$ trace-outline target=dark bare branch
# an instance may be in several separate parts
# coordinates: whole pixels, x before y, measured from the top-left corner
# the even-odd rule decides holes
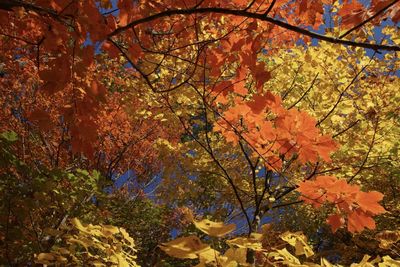
[[[263,14],[255,13],[243,10],[239,10],[216,7],[207,7],[209,8],[185,9],[174,9],[168,10],[143,18],[133,21],[122,27],[117,28],[116,30],[109,34],[109,38],[115,36],[135,26],[162,18],[178,15],[205,14],[212,14],[210,13],[238,16],[256,19],[262,21],[268,22],[275,25],[289,30],[312,38],[315,38],[322,41],[356,47],[361,47],[376,50],[396,51],[400,51],[400,46],[392,45],[373,44],[369,43],[357,42],[348,40],[344,40],[337,38],[324,35],[299,27],[271,17],[269,17]]]

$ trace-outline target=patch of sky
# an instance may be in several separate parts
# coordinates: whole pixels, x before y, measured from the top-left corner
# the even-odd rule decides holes
[[[171,81],[172,86],[173,85],[176,85],[177,84],[177,80],[174,76]]]
[[[128,62],[124,64],[124,68],[130,68],[134,69],[132,64],[129,62]]]
[[[130,189],[142,189],[145,195],[151,199],[155,200],[154,192],[159,185],[161,181],[161,174],[154,174],[151,180],[145,183],[139,181],[137,176],[133,170],[129,170],[121,175],[116,175],[116,174],[112,177],[113,185],[105,188],[104,191],[110,194],[119,189],[126,186]]]
[[[181,231],[179,229],[175,228],[173,228],[170,232],[170,234],[171,238],[175,239],[176,238],[180,235]]]

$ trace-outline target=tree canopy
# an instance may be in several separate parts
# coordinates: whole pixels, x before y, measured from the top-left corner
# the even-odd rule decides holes
[[[0,222],[0,265],[119,266],[400,266],[400,170],[399,159],[400,109],[400,0],[298,0],[84,0],[1,0],[0,5]]]

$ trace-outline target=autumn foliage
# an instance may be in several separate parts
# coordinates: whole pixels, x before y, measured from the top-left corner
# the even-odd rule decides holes
[[[338,264],[357,266],[396,266],[399,253],[399,134],[400,2],[391,0],[353,1],[311,0],[290,1],[278,0],[92,0],[84,1],[2,0],[0,4],[0,237],[0,263],[11,266],[39,264],[60,265],[139,266],[332,266]]]
[[[349,185],[345,180],[338,180],[334,177],[328,176],[317,176],[314,181],[306,181],[299,184],[298,191],[302,193],[302,197],[305,202],[311,204],[317,208],[326,202],[335,205],[338,212],[338,214],[330,215],[327,220],[334,232],[342,225],[344,224],[344,217],[347,217],[347,227],[350,232],[362,231],[364,228],[375,229],[375,221],[370,217],[385,212],[384,208],[377,203],[382,200],[383,196],[381,193],[375,191],[371,192],[361,192],[358,185]]]

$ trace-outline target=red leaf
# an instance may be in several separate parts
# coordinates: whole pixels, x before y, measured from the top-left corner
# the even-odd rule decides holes
[[[301,0],[300,2],[299,9],[299,13],[302,14],[307,11],[307,2],[309,1],[305,0]]]
[[[112,43],[108,42],[104,42],[102,48],[104,51],[108,52],[108,55],[112,58],[114,58],[118,56],[120,52],[119,51]]]
[[[259,95],[257,95],[253,97],[253,101],[247,103],[247,105],[251,110],[252,112],[256,114],[260,114],[261,112],[265,110],[267,104],[267,100],[265,96]]]
[[[88,89],[88,91],[91,95],[95,97],[99,97],[102,100],[104,100],[104,97],[106,92],[106,88],[101,84],[94,80],[91,82],[91,86]]]
[[[359,24],[363,21],[366,14],[366,11],[363,5],[357,1],[353,1],[349,3],[344,4],[338,13],[342,18],[342,24],[346,26],[350,26]]]
[[[271,73],[265,69],[265,63],[263,62],[260,63],[259,62],[253,70],[253,74],[257,82],[257,87],[259,92],[262,92],[262,88],[264,83],[269,80],[271,79]]]
[[[43,130],[49,130],[51,127],[51,118],[48,112],[45,111],[41,109],[36,109],[28,115],[28,119],[32,122],[37,125]]]
[[[132,60],[136,60],[135,61],[143,55],[143,53],[142,49],[139,44],[135,43],[131,45],[128,50],[130,56]]]
[[[334,233],[343,225],[345,221],[344,221],[343,217],[338,214],[333,214],[335,215],[330,215],[327,219],[327,223],[331,226],[332,232]]]

